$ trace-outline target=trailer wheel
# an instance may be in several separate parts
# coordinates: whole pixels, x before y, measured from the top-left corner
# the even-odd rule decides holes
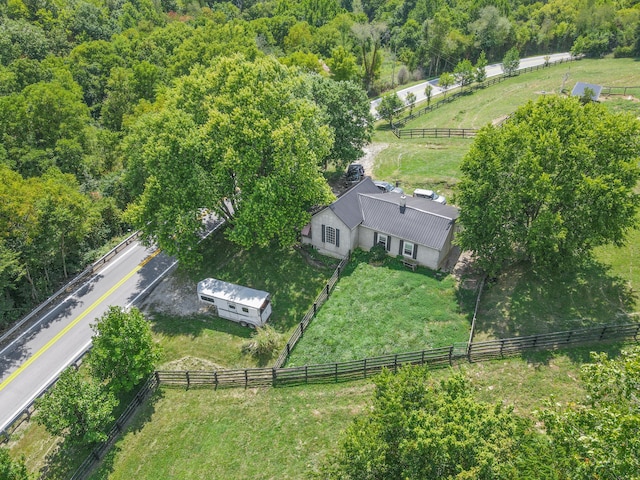
[[[239,326],[246,327],[249,325],[246,322],[242,321],[238,323],[241,325]]]

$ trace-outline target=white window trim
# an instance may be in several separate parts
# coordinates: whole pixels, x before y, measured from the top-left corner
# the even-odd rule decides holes
[[[389,250],[389,239],[390,241],[389,235],[378,233],[377,240],[378,238],[378,244],[382,244],[385,249],[385,250]],[[384,241],[381,240],[384,238]]]
[[[327,225],[325,227],[325,243],[328,243],[334,245],[336,244],[336,231],[335,227],[334,227]]]
[[[404,240],[403,251],[403,255],[404,257],[413,258],[414,248],[415,250],[415,244],[411,242],[405,241]],[[409,253],[407,253],[407,247],[410,245]]]

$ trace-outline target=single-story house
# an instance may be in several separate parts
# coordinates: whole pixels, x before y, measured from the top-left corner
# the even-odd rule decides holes
[[[431,200],[407,196],[397,193],[381,193],[370,178],[366,177],[331,204],[313,215],[310,223],[302,229],[302,243],[313,245],[319,252],[325,255],[342,258],[358,247],[367,250],[377,244],[382,244],[391,256],[401,255],[414,264],[425,266],[432,269],[439,269],[450,251],[459,211],[454,207],[440,204]]]

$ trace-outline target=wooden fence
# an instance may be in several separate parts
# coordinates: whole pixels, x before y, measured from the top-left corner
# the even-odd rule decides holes
[[[602,88],[601,95],[632,95],[630,94],[636,95],[640,95],[640,86],[632,87],[634,86],[603,86]]]
[[[155,373],[158,384],[188,388],[199,387],[210,387],[214,388],[235,387],[285,386],[302,384],[336,382],[367,378],[379,372],[384,368],[395,370],[405,364],[428,365],[434,367],[450,366],[459,361],[474,362],[508,357],[532,350],[552,350],[573,345],[583,345],[601,342],[637,340],[640,333],[640,323],[632,324],[610,325],[584,329],[481,342],[455,344],[447,347],[413,352],[394,354],[352,361],[282,368],[260,368],[237,370],[199,371],[159,371]]]
[[[359,360],[284,368],[260,368],[237,370],[199,371],[157,371],[148,379],[108,433],[108,438],[95,448],[70,479],[77,480],[86,478],[106,454],[139,406],[161,385],[188,388],[229,388],[272,387],[302,385],[318,383],[330,383],[366,379],[386,369],[394,371],[405,365],[428,365],[433,368],[448,367],[460,361],[475,362],[507,357],[534,350],[552,350],[572,345],[583,345],[601,342],[639,340],[640,323],[631,324],[611,325],[585,329],[481,342],[455,344],[447,347],[404,353],[393,354]]]
[[[476,136],[478,129],[454,128],[424,128],[422,129],[405,129],[394,132],[398,138],[423,138],[427,137],[434,138],[449,138],[453,137],[464,138],[472,138]]]
[[[399,129],[404,126],[410,121],[416,118],[432,111],[448,103],[461,96],[469,94],[481,89],[500,83],[514,76],[535,71],[555,65],[573,61],[576,59],[572,58],[570,59],[562,59],[535,66],[520,69],[514,74],[509,76],[505,74],[490,78],[481,83],[463,87],[460,87],[459,91],[445,93],[443,98],[436,102],[430,104],[425,107],[415,110],[409,115],[392,123],[392,132],[399,138],[403,138],[403,131]],[[463,138],[471,138],[469,137],[460,137]],[[405,137],[406,138],[414,138],[412,137]]]
[[[297,342],[303,336],[305,331],[310,323],[316,315],[318,310],[324,302],[328,299],[331,292],[339,278],[342,271],[349,260],[350,256],[350,251],[349,255],[341,260],[333,274],[314,302],[311,307],[299,323],[274,364],[275,369],[283,367]]]
[[[137,393],[133,399],[111,428],[107,435],[107,439],[98,445],[78,468],[70,479],[77,480],[87,478],[91,472],[108,452],[111,447],[120,434],[126,427],[127,422],[131,419],[136,412],[138,408],[150,395],[156,391],[159,385],[156,375],[151,375]]]

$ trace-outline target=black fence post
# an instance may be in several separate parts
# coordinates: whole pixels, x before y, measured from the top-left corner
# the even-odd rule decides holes
[[[214,390],[217,390],[218,384],[219,384],[218,379],[217,371],[214,371]]]
[[[451,367],[452,365],[452,359],[454,347],[452,344],[449,348],[449,363]]]
[[[272,386],[274,387],[276,386],[277,374],[276,367],[272,368]]]
[[[248,387],[248,370],[246,369],[244,370],[245,382],[245,389],[249,388]]]
[[[190,387],[190,378],[189,371],[187,371],[185,372],[187,383],[187,391]]]
[[[363,367],[364,379],[368,378],[367,377],[367,358],[364,358],[363,363]]]
[[[300,338],[302,338],[304,333],[304,323],[302,320],[299,325],[300,325]]]
[[[335,363],[335,374],[334,372],[335,377],[335,381],[337,384],[338,380],[338,363]]]
[[[317,302],[314,302],[313,305],[313,314],[315,317],[317,310]]]
[[[327,298],[329,297],[330,289],[329,283],[327,283],[326,288],[326,292]]]

